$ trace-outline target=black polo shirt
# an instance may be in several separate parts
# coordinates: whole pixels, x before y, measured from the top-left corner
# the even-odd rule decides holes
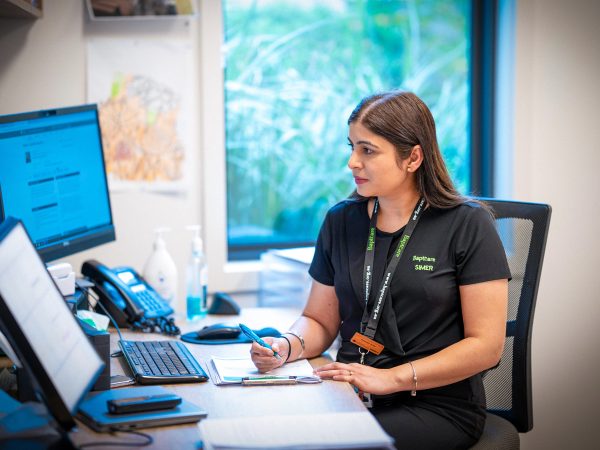
[[[494,225],[494,220],[486,210],[476,203],[468,203],[449,209],[426,208],[405,250],[392,280],[375,339],[386,347],[379,356],[368,354],[365,362],[375,367],[387,368],[434,353],[462,339],[464,334],[459,292],[459,286],[499,279],[511,278],[504,250]],[[313,279],[325,285],[334,286],[339,302],[342,344],[337,359],[343,362],[359,362],[358,347],[349,340],[359,328],[364,308],[363,269],[369,224],[368,201],[344,200],[330,209],[320,230],[314,258],[309,271]],[[369,308],[370,312],[387,264],[395,250],[403,230],[388,234],[377,229],[372,287]]]

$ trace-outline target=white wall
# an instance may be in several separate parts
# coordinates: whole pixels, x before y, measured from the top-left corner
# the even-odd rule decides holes
[[[194,69],[198,73],[198,20],[164,19],[116,22],[90,22],[83,1],[54,0],[44,2],[44,16],[39,21],[0,19],[0,114],[82,104],[86,102],[86,43],[89,38],[108,37],[119,37],[135,39],[169,39],[191,43],[193,47]],[[95,258],[110,266],[129,265],[141,271],[151,251],[155,227],[165,224],[174,230],[165,236],[169,250],[179,269],[179,310],[184,311],[184,270],[190,251],[191,233],[183,227],[200,222],[202,201],[199,189],[199,169],[195,163],[200,159],[199,147],[189,148],[189,161],[197,167],[190,191],[185,195],[163,195],[144,192],[132,193],[110,193],[117,237],[115,242],[66,258],[78,271],[84,259]],[[194,111],[199,117],[198,82],[191,94],[195,100]],[[200,117],[194,129],[195,142],[199,142]]]
[[[600,397],[599,379],[600,359],[600,306],[600,277],[598,273],[600,206],[599,196],[600,138],[599,108],[600,104],[600,2],[593,0],[517,0],[517,16],[514,136],[514,197],[525,200],[547,202],[554,208],[534,323],[533,342],[534,429],[522,439],[524,449],[598,448],[597,439]]]
[[[533,355],[535,429],[522,437],[522,449],[596,448],[592,441],[599,416],[600,392],[597,383],[600,361],[599,305],[600,277],[595,266],[600,249],[595,226],[600,220],[598,169],[600,165],[600,127],[598,109],[600,102],[600,2],[592,0],[517,0],[513,180],[514,198],[550,203],[554,209],[534,326]],[[0,20],[0,114],[85,103],[85,40],[101,35],[160,38],[165,36],[195,42],[200,34],[197,21],[108,24],[89,23],[85,18],[82,2],[55,0],[44,2],[44,18],[38,21]],[[201,188],[197,185],[186,197],[170,197],[146,193],[112,195],[118,241],[68,259],[78,266],[85,258],[96,257],[109,265],[126,264],[141,268],[150,251],[153,226],[168,222],[179,229],[202,218]],[[184,267],[188,251],[188,236],[182,232],[168,236],[170,249],[179,267]],[[200,115],[203,105],[198,101],[196,107]],[[199,59],[198,43],[193,54]]]

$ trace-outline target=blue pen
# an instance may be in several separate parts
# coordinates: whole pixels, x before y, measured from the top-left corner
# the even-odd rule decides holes
[[[240,323],[239,326],[243,333],[249,338],[253,341],[258,343],[260,345],[271,350],[272,350],[272,347],[263,340],[252,330],[243,324]],[[274,350],[274,355],[277,359],[281,360],[281,356],[276,352]]]

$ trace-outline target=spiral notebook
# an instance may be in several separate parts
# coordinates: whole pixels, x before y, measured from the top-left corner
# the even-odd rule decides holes
[[[298,360],[284,365],[266,373],[260,373],[254,365],[250,358],[226,358],[212,356],[210,366],[211,378],[216,385],[245,385],[249,386],[260,385],[294,384],[301,383],[318,383],[322,380],[313,373],[313,369],[309,362],[305,359]]]

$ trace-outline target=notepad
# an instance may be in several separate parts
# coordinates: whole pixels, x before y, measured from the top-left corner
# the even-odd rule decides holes
[[[260,416],[236,418],[206,419],[200,422],[199,426],[204,448],[208,450],[242,449],[279,449],[283,450],[310,449],[371,449],[376,448],[393,449],[393,440],[381,427],[369,411],[354,412],[276,416]]]
[[[278,368],[266,373],[260,373],[250,358],[226,358],[212,356],[210,370],[212,380],[216,385],[239,384],[247,385],[282,384],[311,383],[318,383],[322,380],[317,376],[313,374],[313,368],[307,360],[303,359],[288,363]]]

